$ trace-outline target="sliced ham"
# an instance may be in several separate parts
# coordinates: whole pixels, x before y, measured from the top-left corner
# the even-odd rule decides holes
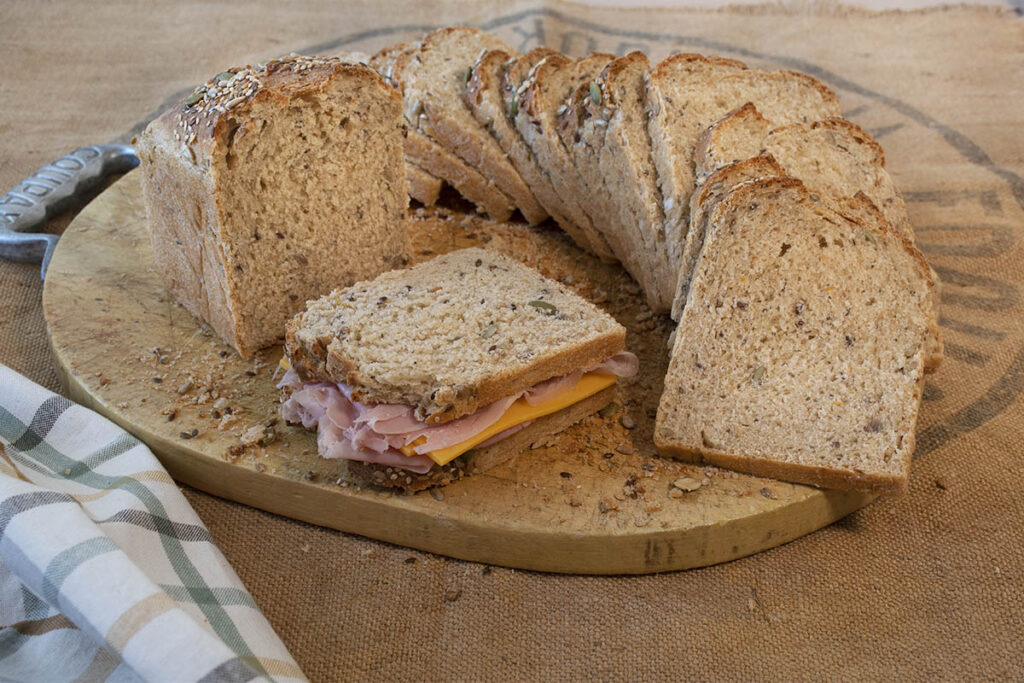
[[[293,390],[281,408],[282,418],[291,423],[301,423],[306,429],[318,429],[318,450],[322,457],[356,460],[401,468],[420,474],[426,473],[435,463],[425,453],[455,445],[470,438],[495,423],[521,395],[533,406],[548,401],[573,388],[583,375],[582,371],[544,381],[522,392],[496,401],[470,415],[439,425],[429,425],[416,420],[412,406],[389,404],[365,404],[352,400],[350,388],[344,384],[323,382],[303,383],[294,370],[290,368],[277,386]],[[614,374],[620,377],[631,377],[638,371],[638,359],[630,352],[621,352],[586,371]],[[528,422],[509,428],[480,444],[491,445],[527,426]],[[414,443],[415,454],[407,457],[400,448]]]

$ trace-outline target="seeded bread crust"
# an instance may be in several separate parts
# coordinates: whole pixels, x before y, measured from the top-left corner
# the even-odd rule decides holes
[[[444,466],[435,466],[425,474],[420,475],[398,468],[355,461],[346,462],[349,479],[358,484],[414,492],[452,483],[469,474],[481,474],[517,456],[529,448],[531,444],[545,441],[596,412],[615,399],[616,386],[612,386],[558,412],[538,419],[510,436],[490,446],[471,450]]]
[[[606,200],[595,223],[631,275],[640,283],[650,308],[657,313],[669,312],[677,275],[668,260],[664,234],[664,218],[661,195],[656,180],[644,106],[647,73],[650,67],[647,57],[641,52],[633,52],[610,62],[594,80],[578,87],[561,119],[559,131],[590,191],[594,200]]]
[[[895,494],[905,487],[914,446],[914,429],[920,404],[928,323],[921,304],[927,297],[927,284],[898,232],[892,227],[879,231],[837,211],[793,178],[771,178],[742,183],[714,207],[688,303],[681,319],[655,427],[655,444],[662,454],[764,476],[827,487]],[[905,274],[916,269],[919,276],[912,281]]]
[[[466,199],[475,205],[480,212],[488,215],[496,221],[507,221],[515,210],[511,200],[478,171],[470,167],[460,158],[440,145],[419,129],[423,112],[405,106],[404,113],[409,126],[405,142],[405,152],[406,160],[448,183]],[[416,44],[401,43],[382,49],[370,58],[369,63],[397,90],[401,93],[401,84],[394,76],[395,64],[399,57],[415,50]]]
[[[570,152],[558,133],[560,109],[563,113],[569,98],[577,87],[592,80],[615,56],[595,53],[579,60],[573,60],[560,54],[551,55],[538,63],[518,89],[516,128],[546,172],[568,212],[568,217],[586,236],[597,256],[607,263],[617,262],[618,258],[604,236],[594,225],[594,218],[602,213],[593,204],[603,199],[598,193],[591,192],[575,165]]]
[[[414,164],[406,162],[406,175],[409,185],[409,196],[426,206],[433,205],[437,200],[442,189],[443,181]]]
[[[445,423],[545,380],[596,365],[624,348],[626,330],[607,314],[558,283],[505,256],[482,248],[454,251],[407,270],[395,271],[332,293],[308,304],[287,326],[285,350],[302,380],[343,382],[351,387],[353,397],[360,402],[415,405],[417,419],[430,423]]]
[[[571,221],[544,168],[540,166],[529,147],[518,133],[512,120],[512,109],[507,102],[514,102],[514,93],[520,83],[514,80],[517,73],[524,75],[541,60],[554,53],[547,49],[535,49],[518,58],[513,57],[503,50],[486,50],[475,61],[465,94],[465,101],[475,118],[486,127],[498,142],[524,180],[532,189],[535,197],[545,210],[580,247],[588,251],[594,250],[584,233]]]
[[[542,222],[547,216],[518,172],[489,133],[473,116],[463,101],[463,96],[472,66],[481,50],[498,49],[518,57],[518,52],[495,36],[470,27],[449,27],[432,32],[413,50],[398,56],[394,65],[393,76],[400,86],[407,108],[424,114],[416,117],[419,128],[489,179],[511,200],[530,224]]]
[[[747,68],[741,63],[730,60],[711,59],[698,55],[673,55],[662,62],[651,72],[648,89],[648,104],[651,110],[650,131],[656,165],[666,210],[666,241],[671,262],[678,268],[684,243],[689,199],[695,187],[694,148],[703,131],[727,113],[748,102],[756,104],[763,116],[777,126],[823,119],[841,114],[838,99],[828,87],[810,76],[789,71],[761,71]]]
[[[168,289],[190,312],[205,321],[243,357],[280,340],[284,325],[307,298],[398,266],[406,256],[408,190],[400,151],[405,128],[399,96],[371,69],[344,59],[291,56],[256,67],[234,68],[219,74],[149,125],[137,142],[155,266]],[[311,172],[297,176],[287,170],[305,165]],[[344,167],[334,162],[338,157],[355,159]]]

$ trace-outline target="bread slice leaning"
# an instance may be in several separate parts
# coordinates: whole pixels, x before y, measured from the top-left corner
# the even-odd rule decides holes
[[[478,171],[472,168],[456,155],[441,146],[421,130],[422,108],[403,100],[405,117],[409,124],[404,146],[405,156],[408,162],[445,181],[481,211],[497,221],[504,221],[510,218],[515,209],[510,199]],[[400,43],[383,49],[371,57],[368,63],[401,93],[402,84],[395,78],[394,67],[399,58],[415,49],[414,44]]]
[[[705,131],[695,150],[695,168],[699,183],[710,173],[756,154],[770,154],[786,174],[801,180],[809,190],[845,202],[860,218],[874,224],[887,223],[908,240],[908,249],[919,256],[905,204],[902,197],[885,168],[883,148],[867,133],[847,119],[833,117],[823,120],[774,128],[749,102],[723,118]],[[937,276],[929,266],[930,300],[934,330],[925,369],[932,371],[942,359],[942,342],[937,322],[939,289]]]
[[[423,116],[417,118],[418,127],[493,182],[514,204],[530,224],[540,223],[548,216],[490,132],[476,120],[465,104],[463,97],[476,58],[483,50],[496,49],[518,57],[518,52],[495,36],[471,27],[449,27],[429,33],[416,48],[397,57],[392,75],[400,85],[407,106],[422,112]]]
[[[591,367],[624,349],[625,329],[610,316],[556,282],[506,256],[484,249],[475,248],[452,252],[406,270],[388,272],[373,280],[341,289],[310,303],[287,327],[286,351],[301,380],[343,382],[351,387],[353,399],[365,403],[385,403],[415,406],[417,419],[430,423],[448,422],[547,379]]]
[[[765,153],[723,166],[707,178],[694,192],[689,203],[689,227],[686,235],[672,308],[672,319],[679,321],[685,308],[691,281],[703,246],[707,228],[707,221],[718,202],[725,197],[738,185],[748,181],[776,177],[785,177],[785,171],[770,154]]]
[[[577,168],[589,186],[591,202],[602,208],[593,221],[630,274],[640,283],[649,307],[656,313],[669,312],[677,276],[668,259],[664,235],[663,205],[652,159],[645,107],[646,80],[650,65],[644,53],[633,52],[609,62],[594,80],[584,83],[577,88],[561,118],[559,131],[564,143],[571,151]]]
[[[820,191],[835,197],[854,196],[861,191],[880,209],[890,223],[912,241],[914,237],[903,198],[885,168],[885,156],[882,147],[866,132],[854,123],[840,117],[776,127],[762,115],[754,104],[748,103],[727,115],[707,129],[698,142],[694,155],[697,183],[722,166],[766,152],[772,155],[788,175],[800,179],[809,189]]]
[[[581,248],[593,252],[594,249],[585,233],[570,220],[564,203],[556,191],[547,172],[540,164],[515,127],[514,120],[518,107],[515,92],[533,67],[543,59],[557,53],[545,48],[537,48],[517,58],[502,50],[488,50],[481,53],[474,64],[464,97],[467,105],[477,120],[489,130],[530,188],[543,208]]]
[[[765,118],[776,126],[819,120],[840,115],[839,100],[828,87],[810,76],[790,71],[763,71],[747,68],[742,63],[690,54],[676,54],[662,61],[650,74],[648,86],[648,104],[651,114],[649,125],[655,160],[666,211],[666,239],[672,264],[678,266],[686,236],[688,203],[695,186],[694,148],[704,130],[728,113],[748,102],[753,102]]]
[[[921,395],[928,323],[923,304],[928,292],[925,277],[907,278],[914,269],[901,237],[894,229],[877,230],[837,211],[793,178],[772,178],[741,183],[711,211],[703,248],[679,328],[656,420],[655,443],[662,454],[759,475],[825,487],[891,493],[904,489],[907,480]]]
[[[601,212],[593,205],[604,197],[591,190],[575,165],[571,154],[559,134],[559,116],[564,113],[570,96],[581,84],[590,82],[614,57],[606,54],[592,54],[577,61],[556,53],[541,60],[520,85],[517,92],[515,124],[518,131],[548,175],[555,191],[568,213],[567,219],[583,232],[596,255],[606,262],[616,262],[618,258],[604,236],[595,226],[594,220]]]

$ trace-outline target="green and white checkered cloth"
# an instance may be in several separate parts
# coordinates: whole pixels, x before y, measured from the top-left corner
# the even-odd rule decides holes
[[[0,680],[173,681],[305,680],[304,676],[171,478],[145,445],[105,418],[37,385],[0,364]]]

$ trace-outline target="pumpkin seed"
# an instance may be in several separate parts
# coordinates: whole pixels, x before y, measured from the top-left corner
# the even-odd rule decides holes
[[[518,103],[517,99],[512,99],[510,106],[510,114],[511,118],[516,119],[518,112]]]
[[[215,81],[220,82],[229,80],[233,78],[235,74],[230,72],[222,72],[217,74],[214,78]]]
[[[755,382],[760,382],[763,378],[766,372],[766,368],[763,366],[759,366],[753,370],[752,375],[752,380]]]
[[[195,92],[186,98],[184,102],[186,106],[191,106],[197,103],[203,99],[203,92]]]
[[[589,89],[590,98],[593,103],[600,106],[602,100],[601,91],[596,81],[591,83]]]
[[[498,326],[496,322],[491,322],[482,329],[480,333],[480,337],[484,339],[488,339],[492,337],[496,334],[498,330]]]
[[[528,301],[528,305],[547,315],[555,315],[557,312],[557,308],[548,302],[539,300]]]

